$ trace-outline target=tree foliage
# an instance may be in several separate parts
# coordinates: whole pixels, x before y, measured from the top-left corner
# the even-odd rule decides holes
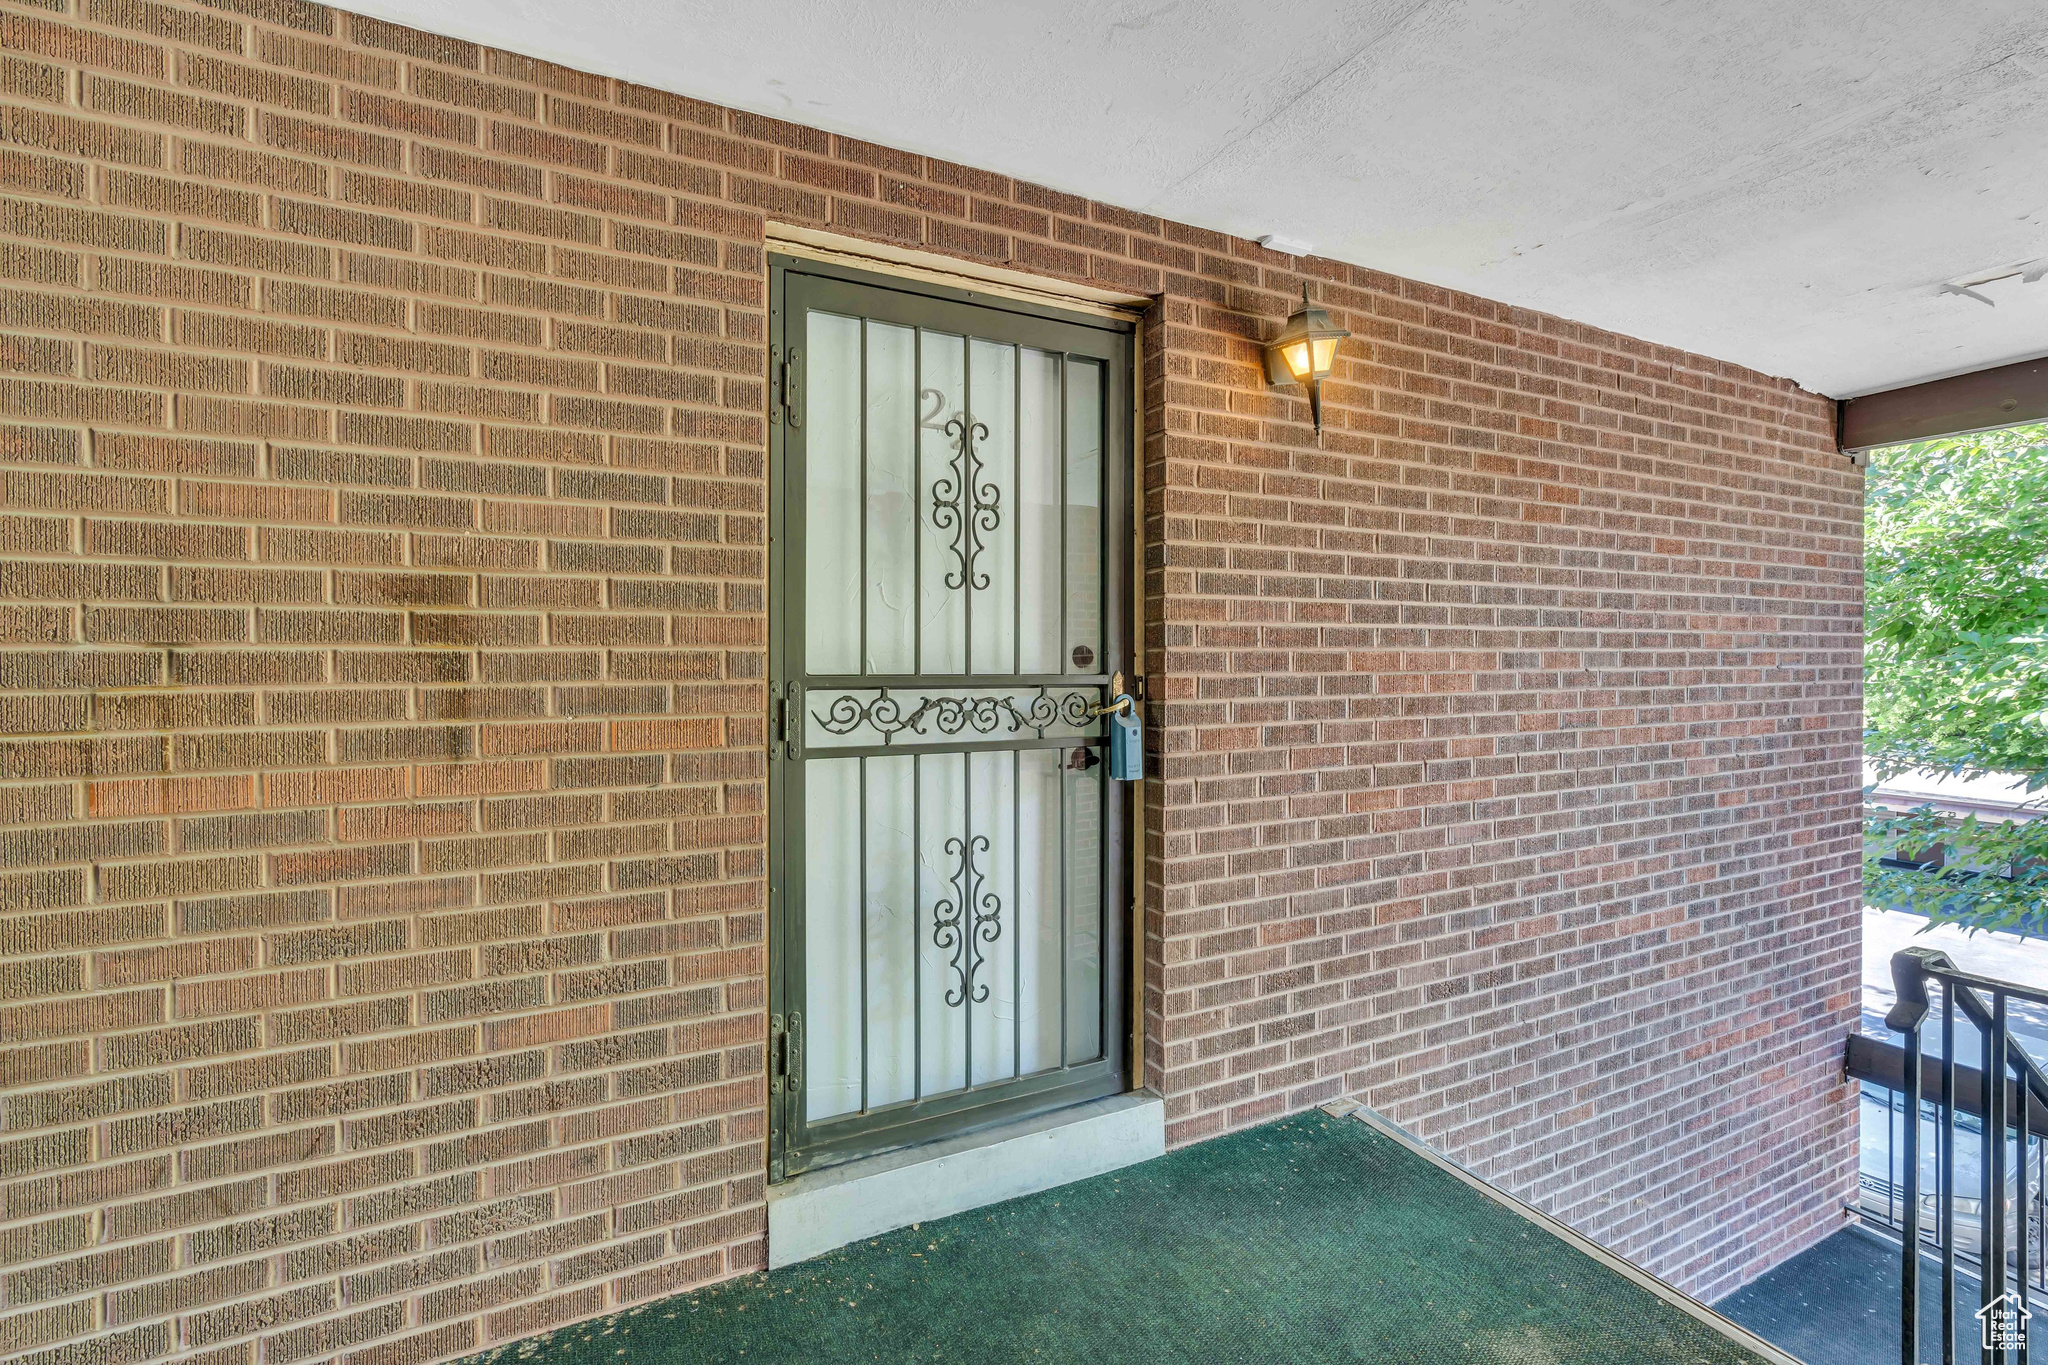
[[[1874,452],[1868,477],[1866,523],[1866,752],[1882,779],[1913,771],[1969,777],[2008,773],[2048,805],[2048,494],[2048,424],[1893,447]],[[2042,897],[2048,893],[2048,818],[2029,823],[1961,822],[1924,811],[1901,815],[1872,814],[1866,825],[1866,892],[1875,903],[1917,908],[1935,918],[1983,927],[2042,926]],[[1940,876],[1884,868],[1882,858],[1909,857],[1942,842],[2004,875]]]

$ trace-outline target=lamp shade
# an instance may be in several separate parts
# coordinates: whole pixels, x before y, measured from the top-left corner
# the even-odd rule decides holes
[[[1325,309],[1310,302],[1305,284],[1301,305],[1290,317],[1279,335],[1266,345],[1266,357],[1269,381],[1275,384],[1316,384],[1331,373],[1338,343],[1352,334],[1347,330],[1336,326]]]
[[[1267,344],[1265,352],[1269,381],[1276,385],[1301,384],[1307,391],[1314,428],[1320,443],[1322,423],[1320,384],[1332,371],[1339,342],[1351,333],[1334,325],[1326,310],[1311,303],[1304,283],[1301,306],[1290,316],[1280,334]]]

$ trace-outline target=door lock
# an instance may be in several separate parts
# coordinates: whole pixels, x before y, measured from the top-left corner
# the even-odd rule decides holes
[[[1124,691],[1124,676],[1119,669],[1112,676],[1109,686],[1109,690],[1112,700],[1103,705],[1091,706],[1088,713],[1092,717],[1100,717],[1107,714],[1118,713],[1129,714],[1131,709],[1135,704],[1134,698]]]
[[[1143,721],[1138,713],[1136,700],[1124,687],[1124,676],[1120,670],[1113,674],[1110,685],[1112,699],[1105,704],[1089,708],[1091,715],[1097,717],[1108,716],[1108,750],[1109,776],[1112,780],[1134,782],[1143,780]]]

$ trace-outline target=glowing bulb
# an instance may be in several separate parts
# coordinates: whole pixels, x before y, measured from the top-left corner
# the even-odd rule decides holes
[[[1282,352],[1283,362],[1298,383],[1307,379],[1311,376],[1310,358],[1312,345],[1306,339],[1283,347]]]

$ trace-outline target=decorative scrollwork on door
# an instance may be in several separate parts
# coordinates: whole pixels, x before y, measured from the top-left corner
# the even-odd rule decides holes
[[[935,918],[933,940],[936,947],[952,951],[951,965],[957,979],[944,998],[948,1007],[960,1007],[968,1002],[983,1003],[990,997],[988,984],[975,985],[975,977],[987,961],[981,947],[998,941],[1001,933],[1001,898],[993,891],[983,891],[985,876],[975,862],[975,854],[988,852],[991,844],[986,836],[976,835],[970,839],[950,838],[944,850],[959,860],[952,878],[955,897],[938,901],[934,908]]]
[[[1007,721],[1009,734],[1028,729],[1040,731],[1060,721],[1072,726],[1086,726],[1092,719],[1089,694],[1076,691],[1057,697],[1041,692],[1020,709],[1010,696],[927,696],[906,713],[900,700],[883,689],[878,696],[864,703],[851,694],[834,697],[825,713],[812,712],[810,717],[831,735],[848,735],[866,726],[879,733],[885,745],[904,732],[925,735],[928,722],[944,735],[956,735],[966,731],[993,734]]]
[[[975,562],[986,548],[982,537],[995,531],[1001,524],[1000,487],[982,480],[983,464],[974,442],[989,437],[989,427],[962,414],[949,419],[942,431],[956,442],[948,473],[935,480],[931,492],[933,525],[940,530],[953,530],[953,542],[949,548],[959,565],[945,574],[945,585],[951,589],[985,590],[989,585],[989,574],[975,571]]]

